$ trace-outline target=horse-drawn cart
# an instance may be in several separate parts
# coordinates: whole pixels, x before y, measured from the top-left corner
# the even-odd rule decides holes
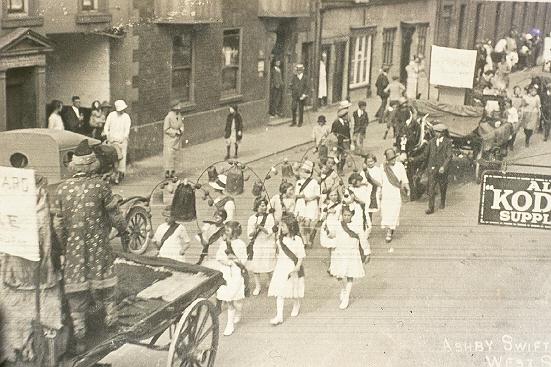
[[[167,366],[213,366],[217,351],[219,331],[218,308],[208,300],[223,282],[222,273],[204,267],[161,258],[151,258],[128,254],[118,254],[115,266],[119,279],[119,292],[126,296],[118,301],[119,327],[115,330],[106,331],[102,328],[92,329],[88,336],[87,351],[76,357],[63,360],[62,366],[86,367],[93,366],[110,353],[128,343],[159,351],[167,351]]]

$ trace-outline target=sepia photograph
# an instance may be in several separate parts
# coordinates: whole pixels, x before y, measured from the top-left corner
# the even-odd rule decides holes
[[[0,367],[551,367],[551,0],[0,0]]]

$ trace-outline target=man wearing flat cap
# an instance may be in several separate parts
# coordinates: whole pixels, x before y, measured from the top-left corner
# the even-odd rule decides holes
[[[426,211],[427,215],[434,213],[435,207],[436,185],[438,185],[440,190],[440,210],[445,208],[448,179],[449,167],[452,157],[452,141],[447,137],[448,130],[445,124],[438,123],[433,126],[435,137],[431,139],[428,145],[421,156],[414,158],[426,162],[426,169],[428,181],[427,193],[429,197],[429,205]]]
[[[292,122],[291,126],[297,125],[297,110],[298,112],[298,127],[301,127],[303,123],[303,119],[304,107],[309,92],[309,88],[307,79],[304,73],[304,67],[301,63],[296,66],[296,72],[292,79],[290,89],[291,87],[292,103]]]

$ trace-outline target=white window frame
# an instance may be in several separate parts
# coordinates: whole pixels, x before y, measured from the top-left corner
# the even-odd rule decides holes
[[[371,75],[371,59],[373,43],[373,34],[364,34],[353,37],[354,42],[351,46],[353,47],[352,58],[352,73],[349,87],[354,88],[366,86],[369,84]],[[363,78],[365,74],[365,80]]]
[[[5,9],[8,17],[20,17],[24,16],[25,17],[29,15],[29,0],[23,0],[21,1],[23,5],[23,9],[19,10],[11,10],[9,4],[10,6],[10,0],[6,0],[5,3]]]
[[[171,90],[171,99],[181,99],[184,104],[194,104],[194,87],[195,57],[195,41],[192,32],[188,33],[191,43],[191,64],[182,66],[182,65],[173,65],[172,53],[171,55],[171,84],[170,82]],[[172,80],[174,72],[178,70],[190,70],[190,82],[188,94],[189,98],[184,101],[182,96],[174,95],[172,88]],[[171,52],[174,53],[174,47]],[[177,36],[174,34],[173,38]]]
[[[79,0],[80,2],[81,8],[83,12],[95,12],[99,11],[99,0]],[[90,9],[85,9],[84,4],[85,1],[88,1],[92,3],[92,8]]]

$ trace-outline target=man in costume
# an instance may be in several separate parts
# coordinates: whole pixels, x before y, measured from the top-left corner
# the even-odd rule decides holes
[[[110,228],[115,227],[121,236],[123,243],[127,242],[126,223],[119,209],[118,202],[107,183],[94,174],[100,165],[87,140],[83,140],[76,149],[69,167],[74,173],[73,177],[64,181],[59,184],[54,207],[55,214],[54,229],[62,244],[65,259],[64,270],[64,282],[70,313],[73,323],[73,331],[78,351],[84,347],[83,340],[86,333],[86,314],[90,307],[92,299],[105,307],[105,324],[109,327],[116,323],[115,306],[115,288],[117,284],[117,278],[114,272],[114,256],[109,242]]]

